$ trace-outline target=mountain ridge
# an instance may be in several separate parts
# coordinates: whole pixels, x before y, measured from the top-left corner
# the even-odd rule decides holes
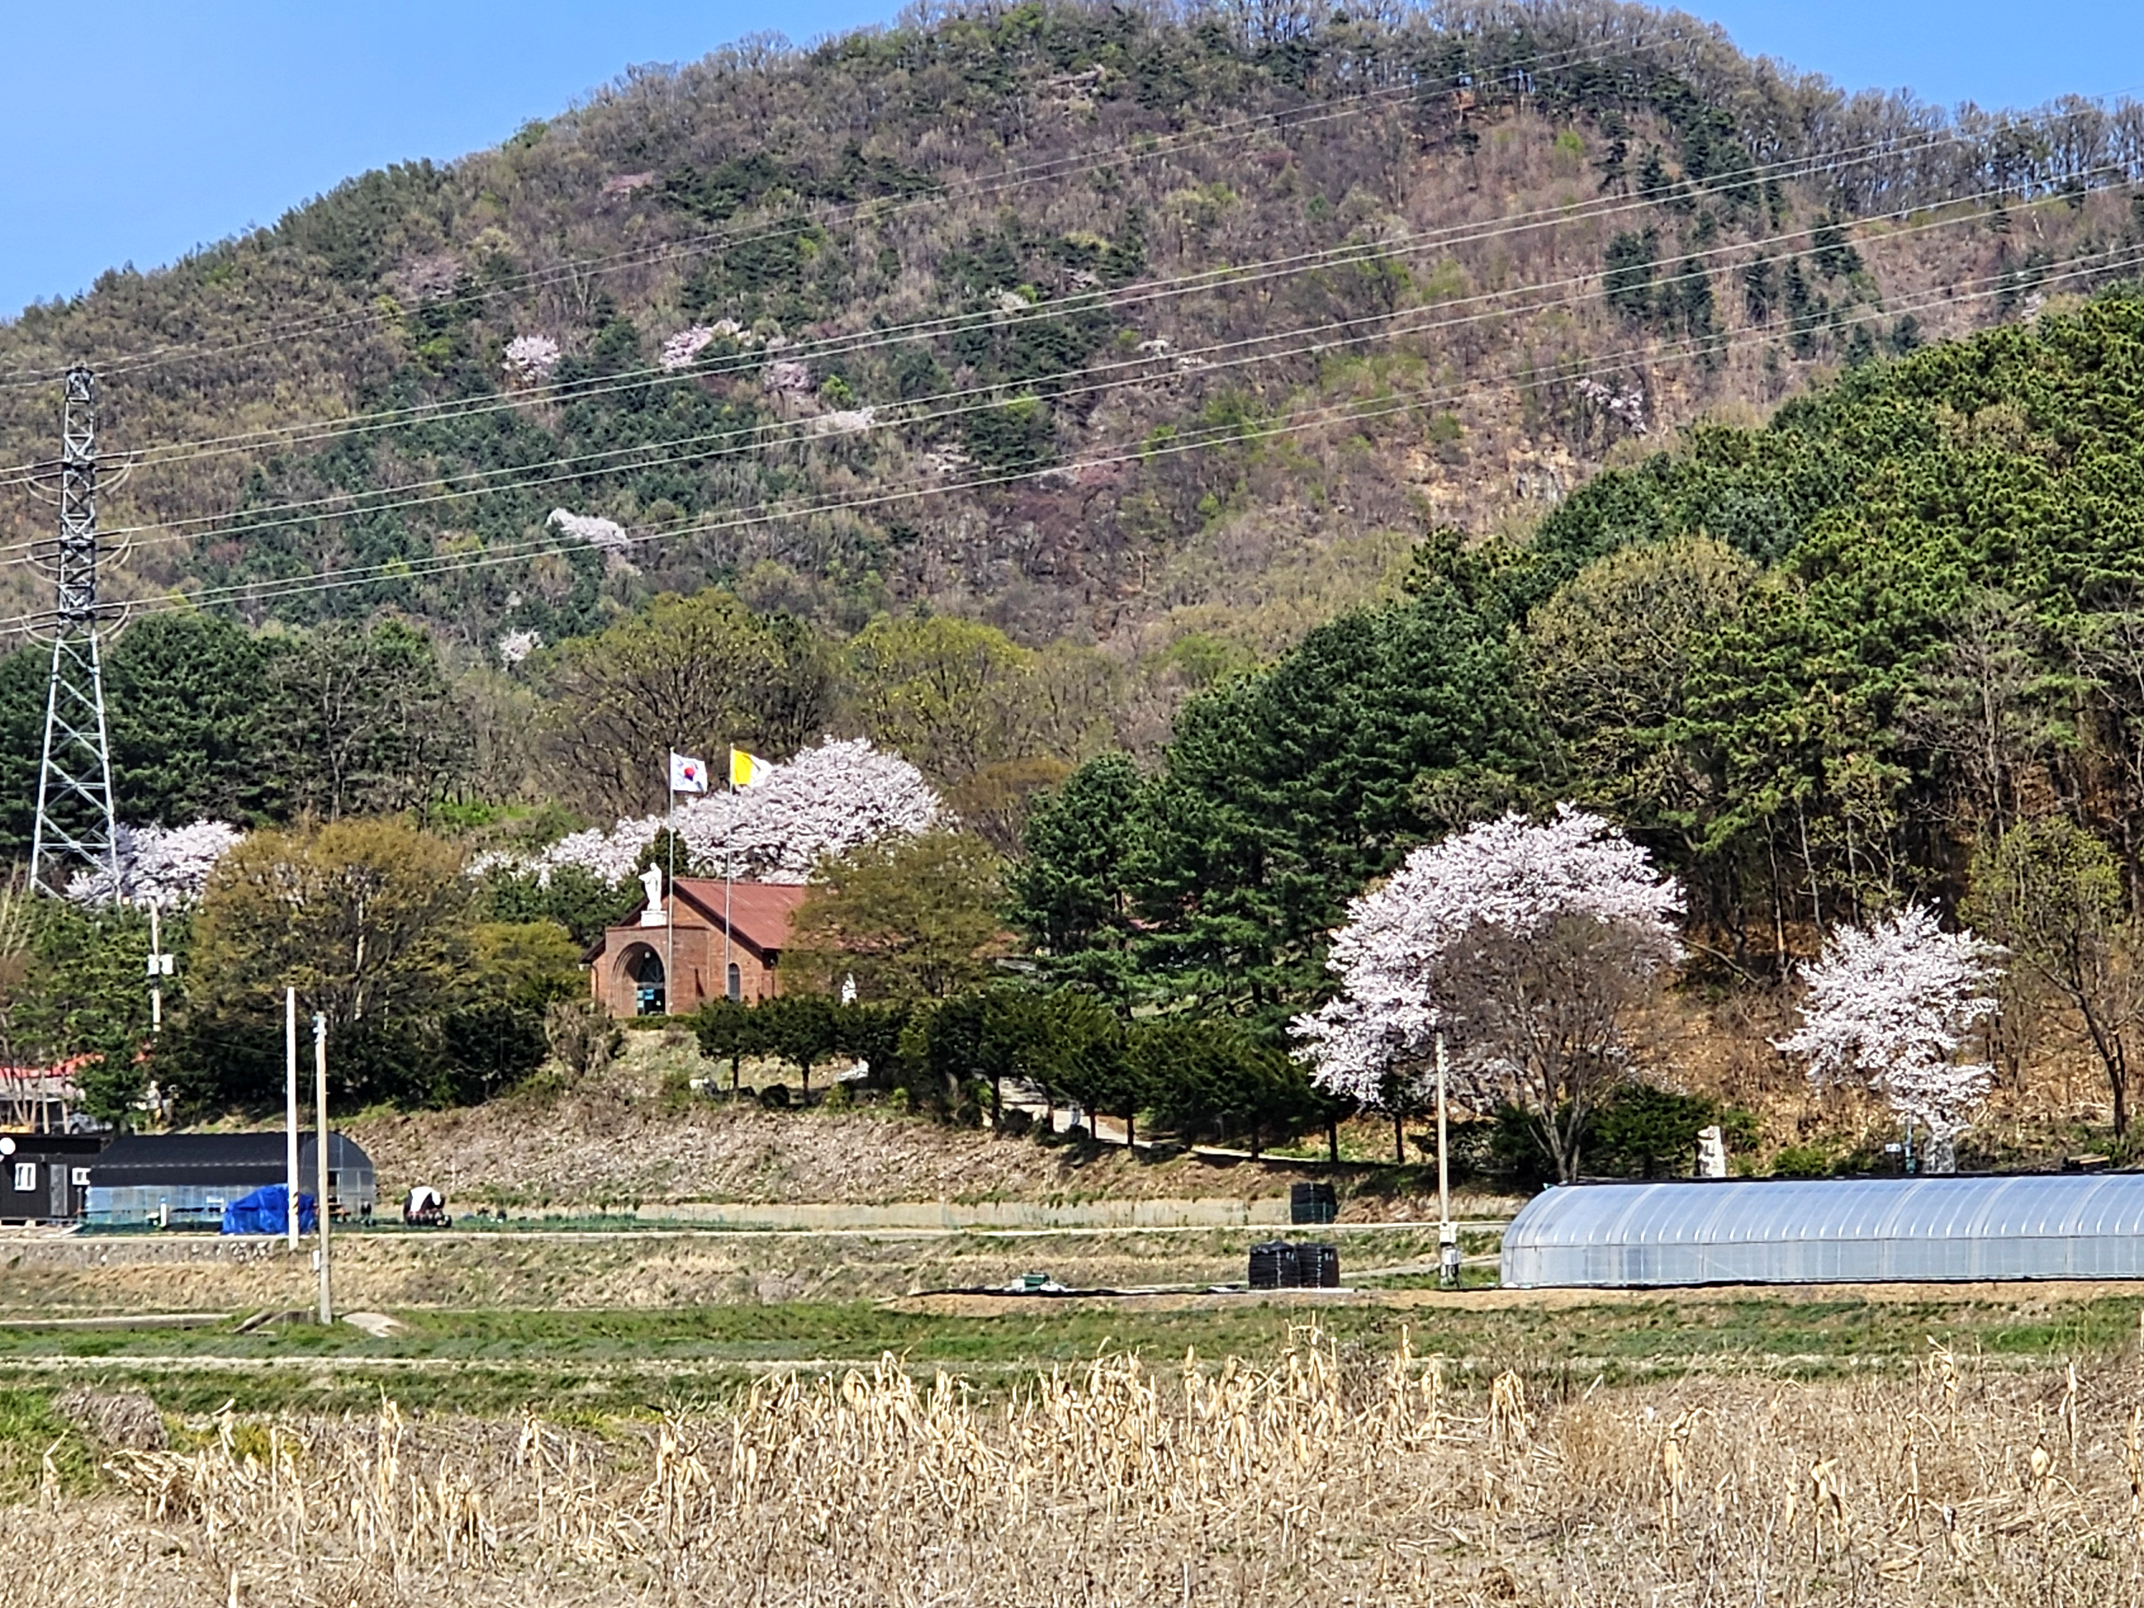
[[[845,633],[883,610],[922,606],[989,619],[1021,640],[1092,643],[1134,666],[1210,640],[1224,658],[1266,658],[1323,618],[1395,591],[1415,540],[1438,523],[1485,533],[1531,522],[1604,464],[1710,412],[1765,409],[1841,363],[2018,315],[2047,290],[2087,289],[2135,261],[2139,222],[2108,186],[2144,168],[2144,120],[2131,105],[1944,117],[1901,97],[1857,96],[1735,53],[1717,28],[1635,7],[1565,4],[1318,19],[1288,6],[1155,12],[1051,4],[953,11],[788,52],[753,40],[676,71],[640,71],[487,153],[366,173],[260,231],[152,275],[107,274],[89,296],[0,325],[0,462],[49,457],[53,399],[22,370],[105,353],[106,439],[142,462],[106,506],[132,556],[112,590],[143,600],[185,592],[261,626],[388,612],[423,623],[461,663],[498,662],[513,632],[552,642],[593,630],[657,592],[717,583]],[[40,536],[41,509],[19,495],[7,511],[10,556]],[[174,446],[286,426],[292,414],[324,421],[308,438]],[[11,609],[38,608],[35,576],[19,562],[0,570]],[[554,512],[615,526],[620,542],[571,539]],[[556,348],[541,373],[508,362],[520,340]],[[256,314],[293,308],[300,327],[255,331]],[[665,344],[700,339],[686,367],[665,370]],[[128,357],[141,338],[209,349]]]

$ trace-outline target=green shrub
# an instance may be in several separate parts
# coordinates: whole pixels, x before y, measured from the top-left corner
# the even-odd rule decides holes
[[[1821,1178],[1834,1176],[1839,1171],[1839,1158],[1827,1147],[1820,1144],[1785,1147],[1772,1158],[1770,1173],[1774,1177]]]
[[[1758,1140],[1757,1122],[1753,1114],[1703,1096],[1685,1095],[1644,1083],[1631,1083],[1616,1091],[1592,1115],[1579,1134],[1582,1171],[1592,1177],[1688,1177],[1694,1170],[1697,1132],[1706,1126],[1720,1126],[1729,1156],[1750,1154]],[[1497,1112],[1493,1121],[1467,1125],[1487,1132],[1464,1141],[1485,1171],[1521,1188],[1539,1188],[1554,1180],[1556,1173],[1533,1116],[1508,1105]]]
[[[97,1460],[93,1449],[81,1433],[59,1416],[50,1397],[39,1390],[0,1386],[0,1504],[34,1499],[40,1489],[44,1459],[49,1452],[65,1493],[82,1494],[95,1487]]]

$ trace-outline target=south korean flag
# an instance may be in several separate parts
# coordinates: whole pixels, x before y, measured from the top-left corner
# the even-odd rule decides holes
[[[708,771],[704,761],[672,751],[669,756],[669,786],[672,793],[704,794],[709,790]]]

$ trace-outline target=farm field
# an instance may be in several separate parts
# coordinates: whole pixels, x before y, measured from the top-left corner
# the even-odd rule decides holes
[[[1003,1286],[1031,1271],[1046,1271],[1068,1287],[1093,1288],[1215,1284],[1244,1278],[1249,1245],[1283,1231],[1269,1225],[1236,1228],[982,1233],[930,1231],[782,1232],[679,1230],[408,1232],[397,1229],[343,1235],[334,1246],[339,1303],[383,1309],[640,1309],[890,1298],[928,1290]],[[0,1240],[0,1318],[52,1313],[207,1311],[236,1313],[313,1304],[315,1283],[307,1251],[291,1257],[280,1242],[199,1235],[84,1235]],[[1336,1225],[1328,1235],[1343,1246],[1343,1270],[1349,1277],[1434,1266],[1435,1225],[1378,1228]],[[1469,1252],[1494,1250],[1493,1229],[1467,1234]]]
[[[953,1298],[626,1311],[414,1311],[384,1340],[351,1329],[0,1330],[0,1542],[12,1560],[5,1599],[118,1603],[478,1603],[508,1590],[550,1604],[642,1601],[867,1603],[1919,1601],[2122,1601],[2138,1573],[2139,1294],[2102,1285],[1549,1296],[1491,1291],[1153,1302]]]
[[[2036,1287],[1843,1286],[1805,1291],[1539,1292],[1401,1290],[1328,1295],[1081,1298],[948,1296],[655,1309],[397,1309],[398,1332],[376,1339],[347,1324],[279,1323],[239,1335],[233,1322],[112,1330],[12,1319],[0,1331],[0,1379],[19,1392],[51,1379],[145,1389],[166,1411],[203,1413],[229,1400],[243,1413],[369,1411],[385,1392],[410,1410],[514,1414],[534,1400],[578,1416],[643,1415],[686,1401],[718,1401],[767,1376],[869,1368],[890,1353],[911,1373],[956,1372],[979,1397],[1000,1397],[1040,1371],[1081,1365],[1104,1353],[1135,1353],[1153,1367],[1177,1367],[1185,1356],[1267,1358],[1310,1321],[1353,1359],[1407,1346],[1441,1358],[1455,1390],[1512,1371],[1560,1397],[1688,1376],[1740,1376],[1792,1382],[1907,1377],[1940,1345],[1993,1373],[2135,1361],[2144,1294],[2101,1283]]]

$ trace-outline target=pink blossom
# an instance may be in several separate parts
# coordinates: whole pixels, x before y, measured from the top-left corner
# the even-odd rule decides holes
[[[576,514],[563,508],[554,508],[546,523],[607,553],[621,553],[630,549],[632,540],[622,525],[613,520],[598,516]]]
[[[1351,902],[1348,924],[1335,935],[1327,966],[1342,981],[1339,996],[1290,1024],[1317,1084],[1373,1106],[1385,1099],[1388,1077],[1397,1070],[1418,1070],[1430,1053],[1439,1019],[1453,1019],[1461,977],[1482,935],[1530,939],[1573,917],[1617,930],[1623,962],[1641,975],[1667,968],[1681,956],[1673,920],[1682,907],[1677,883],[1656,873],[1646,852],[1594,815],[1564,804],[1549,822],[1535,825],[1515,812],[1414,851],[1387,882]],[[1506,1066],[1488,1051],[1455,1063],[1455,1094],[1464,1101],[1491,1102],[1501,1097]]]
[[[562,358],[562,348],[557,340],[544,335],[521,335],[508,342],[503,351],[503,363],[510,376],[523,383],[539,383],[548,379]]]
[[[517,629],[505,632],[497,639],[495,646],[503,664],[510,667],[524,663],[542,644],[541,634],[532,629]]]
[[[675,372],[689,369],[703,350],[717,338],[718,332],[714,326],[696,324],[679,331],[666,339],[661,349],[659,364],[664,371]]]
[[[211,870],[222,855],[242,839],[243,833],[227,822],[203,819],[179,828],[121,825],[117,827],[118,893],[126,902],[170,907],[190,904],[199,898]],[[114,900],[110,874],[86,872],[77,874],[68,884],[67,898],[90,907],[108,905]]]
[[[1832,933],[1818,961],[1801,969],[1807,993],[1800,1007],[1804,1025],[1774,1046],[1806,1059],[1811,1082],[1821,1086],[1857,1081],[1883,1096],[1897,1114],[1928,1129],[1930,1170],[1950,1171],[1952,1143],[1963,1132],[1994,1081],[1992,1066],[1954,1059],[1974,1031],[1994,1015],[2003,950],[1968,931],[1944,933],[1932,911],[1915,905],[1867,926],[1846,926]]]
[[[867,739],[829,740],[771,768],[765,780],[739,792],[719,792],[681,800],[675,814],[676,830],[694,873],[720,876],[727,865],[739,879],[802,884],[822,859],[886,837],[922,832],[941,819],[943,803],[919,770],[898,756],[875,748]],[[668,823],[665,814],[619,820],[609,831],[589,830],[563,838],[525,865],[542,879],[561,866],[578,866],[606,882],[617,883],[634,874],[637,860]]]

